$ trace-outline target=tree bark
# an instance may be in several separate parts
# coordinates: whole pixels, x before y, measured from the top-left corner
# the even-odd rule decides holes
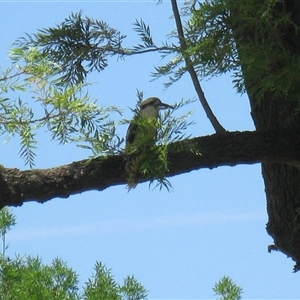
[[[269,162],[263,161],[262,166],[262,174],[264,179],[267,202],[267,210],[269,219],[267,225],[267,232],[274,238],[274,244],[269,249],[279,250],[292,258],[296,263],[294,271],[300,270],[300,170],[298,166],[292,165],[287,163]],[[248,74],[257,70],[257,64],[254,68],[251,64],[243,64],[243,55],[250,55],[243,52],[244,46],[255,45],[258,47],[265,42],[266,36],[261,34],[261,32],[267,32],[254,25],[246,29],[243,24],[236,24],[232,27],[238,32],[236,40],[242,64],[243,73],[252,111],[251,113],[257,130],[266,130],[279,131],[299,128],[300,124],[299,103],[300,96],[298,91],[300,84],[299,76],[295,76],[292,80],[289,91],[280,95],[270,90],[266,90],[260,97],[253,88],[253,78],[249,78]],[[272,65],[263,75],[263,67],[257,75],[259,79],[265,76],[270,76],[270,69],[274,69],[274,77],[280,68],[284,69],[284,60],[280,60],[283,54],[290,55],[291,60],[297,58],[300,54],[299,48],[300,42],[300,35],[292,23],[287,23],[285,26],[279,27],[275,33],[270,30],[268,38],[274,34],[274,38],[272,41],[273,53],[268,53],[269,57],[266,56],[266,60],[270,59]],[[292,22],[300,26],[300,1],[283,0],[278,2],[271,7],[274,20],[284,12],[291,17]],[[246,15],[242,5],[232,13],[239,19],[238,14]],[[255,0],[251,2],[262,6],[261,0]],[[257,15],[257,20],[261,19],[261,15]],[[266,28],[270,25],[266,23]]]
[[[251,164],[263,162],[287,163],[291,165],[300,165],[300,130],[278,132],[258,132],[230,132],[220,135],[216,134],[209,136],[201,137],[170,144],[168,150],[168,159],[169,171],[167,176],[173,176],[204,168],[215,168],[221,166],[234,166],[240,164]],[[100,157],[90,160],[83,160],[59,167],[47,169],[38,169],[21,171],[17,169],[0,167],[0,207],[9,206],[19,206],[26,202],[33,201],[42,203],[57,197],[65,198],[71,195],[91,190],[104,190],[110,186],[126,184],[125,159],[124,154],[110,157]],[[140,178],[140,182],[146,181],[150,178]]]
[[[267,232],[273,237],[275,246],[281,251],[289,256],[291,256],[296,263],[294,270],[298,272],[300,259],[300,176],[300,172],[299,168],[289,164],[263,162],[262,165],[262,174],[264,179],[267,203],[268,220],[267,227]],[[295,119],[291,123],[298,127],[299,118],[291,115],[294,110],[291,109],[289,115],[286,111],[284,118],[278,118],[277,126],[279,123],[281,128],[287,127],[285,124],[280,124],[280,120],[288,120]],[[284,108],[281,102],[272,105],[273,107],[265,111],[270,113],[276,109],[275,105],[279,103],[279,110]],[[259,123],[258,113],[253,113]],[[267,128],[262,126],[258,126],[258,128]]]

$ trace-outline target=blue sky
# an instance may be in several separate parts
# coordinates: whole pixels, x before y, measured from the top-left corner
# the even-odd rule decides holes
[[[229,276],[244,289],[243,299],[275,299],[300,298],[299,274],[292,274],[293,262],[280,253],[267,253],[267,247],[273,241],[264,228],[267,221],[264,187],[259,164],[233,167],[222,167],[212,170],[201,170],[171,178],[173,189],[169,191],[149,188],[147,183],[138,185],[136,189],[128,193],[125,186],[112,187],[102,192],[91,191],[65,199],[55,199],[42,205],[33,202],[14,209],[18,225],[8,234],[9,255],[16,253],[41,256],[46,264],[59,256],[80,274],[81,285],[92,274],[95,261],[101,261],[110,269],[120,283],[126,275],[135,275],[149,291],[149,299],[215,299],[211,287],[224,275]],[[127,35],[126,46],[138,41],[132,25],[135,20],[141,18],[150,25],[154,39],[157,43],[165,41],[166,35],[175,29],[169,1],[157,6],[154,1],[110,1],[76,2],[68,1],[52,2],[2,1],[0,14],[1,36],[1,67],[9,66],[8,50],[15,39],[27,33],[35,33],[37,29],[52,26],[61,22],[73,12],[83,11],[84,15],[105,21]],[[196,95],[188,75],[167,90],[163,86],[164,79],[150,82],[152,68],[161,63],[161,59],[156,53],[142,56],[131,57],[123,61],[111,60],[108,68],[104,72],[91,75],[88,81],[96,83],[91,87],[90,94],[93,99],[97,98],[102,105],[114,105],[123,109],[125,119],[132,116],[129,107],[134,107],[136,99],[136,89],[144,91],[145,97],[157,96],[167,103],[172,104],[183,99],[192,99]],[[236,95],[230,75],[202,82],[205,94],[221,124],[228,130],[253,130],[247,96]],[[60,146],[44,132],[40,132],[36,163],[37,168],[54,167],[88,157],[89,153],[72,145]],[[13,139],[4,145],[4,137],[1,137],[1,165],[26,169],[18,154],[20,141]],[[195,136],[213,134],[213,130],[199,103],[195,102],[187,109],[196,110],[192,117],[196,124],[187,130]],[[27,94],[21,96],[28,101],[33,101]],[[119,132],[125,134],[126,128],[121,126]]]

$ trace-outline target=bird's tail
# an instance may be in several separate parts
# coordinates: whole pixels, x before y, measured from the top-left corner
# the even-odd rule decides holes
[[[128,184],[127,185],[129,191],[137,186],[138,182],[139,166],[138,162],[138,158],[134,155],[127,155],[126,160],[125,169],[127,176],[127,180]]]

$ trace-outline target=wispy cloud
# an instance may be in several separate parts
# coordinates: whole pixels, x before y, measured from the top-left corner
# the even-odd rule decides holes
[[[42,228],[38,228],[15,229],[9,233],[9,241],[24,240],[33,240],[47,238],[47,239],[68,236],[79,236],[91,234],[95,235],[104,234],[120,233],[145,231],[163,229],[187,226],[196,226],[219,225],[249,222],[259,220],[265,220],[265,214],[261,212],[214,212],[216,213],[205,214],[201,213],[189,214],[176,214],[165,216],[161,216],[135,219],[129,218],[118,218],[97,222],[78,225],[57,226],[59,227],[51,226]]]

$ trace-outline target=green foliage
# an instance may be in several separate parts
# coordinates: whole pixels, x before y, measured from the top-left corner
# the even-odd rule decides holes
[[[197,8],[191,10],[192,15],[186,26],[186,35],[188,47],[186,55],[190,56],[198,75],[202,77],[219,75],[231,71],[234,75],[233,81],[238,92],[244,92],[246,82],[248,91],[258,99],[262,97],[264,93],[271,92],[277,97],[299,97],[299,72],[300,58],[290,47],[293,34],[299,31],[299,27],[291,20],[291,15],[286,12],[283,1],[271,0],[262,1],[252,0],[235,1],[231,0],[213,0],[201,2]],[[289,29],[290,35],[282,34]]]
[[[18,75],[30,75],[25,78],[25,82],[29,83],[33,83],[38,82],[43,78],[45,80],[57,73],[60,69],[59,66],[49,59],[49,57],[40,52],[37,46],[35,47],[29,47],[23,46],[25,47],[12,48],[10,52],[10,57],[12,61],[16,66],[19,71]]]
[[[181,141],[190,137],[190,135],[187,136],[186,133],[187,129],[194,124],[194,121],[188,121],[194,111],[189,111],[185,114],[180,116],[176,116],[177,111],[190,104],[196,101],[191,99],[186,100],[182,99],[181,101],[171,106],[174,107],[170,110],[165,110],[160,116],[159,120],[160,122],[158,134],[158,144],[165,144],[170,142],[174,142]]]
[[[124,280],[124,284],[120,285],[115,281],[109,269],[103,264],[96,262],[94,275],[87,281],[81,293],[78,287],[78,275],[59,258],[54,259],[50,265],[44,265],[39,257],[34,257],[28,256],[24,258],[17,256],[15,259],[0,257],[0,290],[1,300],[81,300],[143,300],[147,299],[147,290],[132,276],[127,276]]]
[[[95,272],[91,279],[88,279],[82,292],[78,289],[78,275],[59,258],[55,258],[50,265],[44,265],[39,257],[26,256],[26,257],[17,256],[13,259],[5,256],[5,238],[7,233],[16,223],[16,219],[10,209],[6,207],[0,210],[0,232],[3,242],[3,252],[0,256],[0,300],[7,300],[84,300],[142,300],[147,299],[147,290],[132,276],[127,276],[124,281],[124,285],[119,285],[114,279],[110,270],[106,268],[103,264],[96,262],[95,267]]]
[[[5,250],[6,250],[8,246],[6,244],[6,235],[9,230],[11,230],[12,227],[16,225],[16,219],[12,212],[10,208],[6,207],[5,207],[0,210],[0,234],[2,241],[2,253],[3,257],[5,254]]]
[[[92,151],[93,156],[121,153],[121,149],[124,139],[116,136],[116,124],[110,117],[111,112],[120,112],[116,107],[100,107],[90,101],[88,94],[88,84],[85,83],[86,75],[94,70],[101,71],[107,66],[107,57],[114,54],[125,56],[139,53],[152,49],[166,55],[172,50],[166,45],[160,48],[156,47],[151,36],[150,27],[141,20],[134,23],[134,29],[139,35],[143,43],[130,49],[123,49],[121,43],[124,38],[118,31],[111,28],[104,22],[82,17],[82,12],[73,14],[58,26],[39,30],[38,33],[18,39],[10,54],[17,71],[12,68],[3,72],[0,76],[0,133],[5,134],[7,140],[12,137],[19,136],[21,145],[19,153],[27,165],[34,167],[35,150],[37,146],[36,134],[39,129],[44,128],[50,131],[51,137],[63,144],[73,142],[81,147]],[[29,91],[37,104],[34,109],[26,100],[26,96],[22,91]],[[21,91],[17,101],[11,98],[11,91]],[[172,130],[169,123],[168,131]]]
[[[57,258],[53,260],[52,265],[43,265],[40,258],[28,256],[25,259],[18,256],[14,259],[0,257],[0,289],[1,299],[6,300],[26,300],[30,299],[34,300],[51,299],[72,300],[78,299],[78,289],[77,285],[78,281],[78,277],[75,272],[71,269],[61,260]]]
[[[218,295],[222,297],[217,299],[218,300],[241,300],[242,288],[236,285],[229,277],[225,276],[221,279],[220,279],[218,283],[216,283],[213,289],[213,290],[215,293],[215,295]]]
[[[63,84],[76,84],[85,82],[87,74],[94,70],[99,71],[104,70],[107,65],[108,57],[122,51],[121,45],[122,41],[125,37],[120,34],[120,32],[110,27],[107,23],[89,18],[83,18],[81,12],[75,14],[71,14],[66,20],[56,27],[52,27],[39,30],[37,34],[27,35],[27,38],[19,38],[15,44],[22,51],[30,51],[31,47],[38,48],[40,54],[52,62],[56,67],[55,73],[63,75],[58,80]]]
[[[84,299],[95,300],[121,300],[118,284],[115,281],[109,269],[108,269],[102,264],[96,261],[95,269],[95,273],[92,277],[92,279],[89,279],[84,290]]]
[[[166,43],[161,44],[163,45],[158,46],[154,41],[151,32],[150,26],[145,23],[142,19],[138,20],[136,19],[134,23],[133,24],[133,28],[137,33],[140,38],[142,43],[132,46],[132,48],[127,49],[123,49],[123,58],[127,55],[132,55],[150,52],[155,52],[153,51],[160,53],[163,57],[166,55],[170,54],[171,50],[172,51],[176,49]]]
[[[174,56],[165,63],[156,67],[152,74],[154,79],[164,76],[168,77],[165,88],[179,80],[188,71],[185,62],[186,57],[200,78],[208,78],[230,72],[233,76],[233,83],[238,92],[245,93],[245,79],[247,83],[247,88],[258,100],[266,93],[271,92],[277,97],[298,99],[300,92],[299,84],[300,80],[299,71],[300,57],[294,50],[295,46],[293,36],[299,32],[299,26],[292,21],[290,14],[286,12],[283,1],[273,0],[262,1],[258,0],[244,0],[240,1],[230,0],[207,0],[202,2],[188,1],[183,7],[182,13],[186,21],[184,25],[184,37],[186,44],[186,48],[182,49],[177,44],[165,45],[156,48],[165,59],[168,54]],[[150,29],[144,24],[140,24],[138,31],[144,36],[150,33]],[[153,46],[144,42],[143,49],[150,50]],[[171,33],[169,39],[178,38],[177,33]]]
[[[85,17],[80,13],[73,13],[60,24],[55,27],[41,29],[37,33],[18,39],[10,53],[11,58],[17,71],[12,68],[0,74],[0,134],[6,134],[7,141],[10,137],[19,136],[21,145],[19,153],[27,165],[34,167],[35,150],[37,146],[36,134],[39,129],[44,128],[50,131],[51,137],[63,144],[73,142],[81,147],[92,151],[93,156],[121,153],[121,149],[124,139],[117,136],[116,131],[116,124],[110,117],[111,112],[120,112],[114,107],[105,108],[97,106],[96,102],[90,103],[86,78],[87,74],[93,71],[101,71],[108,65],[108,56],[115,55],[126,56],[151,51],[158,51],[164,57],[170,54],[175,53],[179,55],[172,63],[177,64],[178,57],[182,57],[179,46],[164,44],[158,48],[155,44],[151,35],[150,27],[141,20],[134,23],[134,29],[141,38],[142,43],[130,49],[122,48],[122,42],[125,37],[118,31],[110,27],[104,22]],[[164,144],[166,144],[166,136],[172,137],[177,129],[173,118],[166,128],[168,132],[164,133]],[[33,96],[37,104],[34,109],[28,102],[22,91],[29,91]],[[21,91],[17,101],[11,98],[11,91]],[[187,123],[181,125],[182,130]],[[166,157],[165,154],[158,157]],[[173,72],[172,68],[168,72]]]
[[[26,50],[16,49],[12,49],[12,57],[18,71],[13,74],[13,69],[8,69],[0,75],[0,134],[5,134],[7,140],[16,135],[20,137],[21,148],[19,152],[25,163],[31,167],[34,165],[35,149],[37,145],[36,133],[39,129],[44,128],[50,132],[52,139],[56,140],[63,144],[67,143],[74,142],[83,147],[91,149],[90,144],[97,144],[97,153],[106,154],[112,152],[113,146],[109,147],[114,141],[115,123],[110,118],[111,113],[116,112],[121,113],[116,107],[102,107],[90,101],[88,94],[88,84],[62,85],[56,76],[56,69],[51,66],[56,65],[35,48],[31,47]],[[27,95],[22,91],[27,91],[35,101],[35,106],[30,105],[32,101],[27,101]],[[12,92],[20,92],[17,100],[12,99]]]
[[[127,276],[124,281],[124,285],[117,284],[110,271],[103,264],[96,262],[95,267],[95,272],[91,279],[88,279],[82,293],[78,289],[78,275],[59,258],[55,258],[50,265],[44,265],[39,257],[26,256],[26,257],[17,256],[13,259],[5,256],[5,238],[7,233],[16,223],[16,218],[9,209],[5,207],[0,212],[0,231],[3,242],[3,252],[0,256],[0,300],[25,300],[29,299],[36,300],[102,300],[140,300],[147,299],[147,290],[132,276]]]
[[[164,83],[165,88],[169,87],[180,79],[184,75],[187,70],[187,68],[183,65],[184,63],[184,59],[183,55],[179,54],[163,65],[154,67],[156,71],[152,72],[153,80],[157,79],[163,76],[168,76],[168,81]]]
[[[182,55],[182,52],[179,46],[171,42],[172,43],[167,42],[163,43],[159,46],[155,43],[152,37],[150,27],[141,19],[140,21],[136,20],[134,24],[134,30],[137,32],[141,39],[142,43],[134,46],[130,49],[124,50],[124,56],[128,55],[132,55],[150,52],[154,51],[159,53],[163,59],[170,55],[175,55],[175,57],[163,65],[161,66],[155,67],[155,72],[152,73],[153,79],[154,80],[163,76],[169,76],[169,82],[164,85],[167,87],[174,82],[178,80],[182,76],[186,69],[186,68],[180,66],[184,59]],[[176,34],[173,33],[169,35],[168,39],[172,40]]]
[[[191,11],[192,15],[186,24],[186,36],[187,44],[186,55],[190,57],[197,73],[201,77],[206,77],[219,75],[233,70],[234,71],[239,70],[236,46],[232,32],[232,29],[228,26],[227,21],[230,15],[230,11],[228,7],[227,1],[222,1],[215,0],[211,1],[205,1],[199,4],[199,8]]]
[[[35,111],[20,97],[17,103],[7,97],[0,99],[0,118],[2,107],[3,115],[9,116],[2,123],[2,133],[9,133],[9,136],[19,135],[21,139],[21,146],[20,155],[30,167],[34,166],[34,150],[36,146],[35,131],[45,126],[51,133],[52,138],[63,144],[72,142],[76,142],[79,146],[92,150],[94,154],[113,154],[121,143],[121,139],[115,138],[115,123],[109,118],[112,112],[121,112],[115,107],[101,107],[90,101],[88,94],[88,84],[84,83],[86,74],[94,70],[98,71],[103,70],[107,64],[106,57],[112,49],[118,48],[123,38],[117,31],[110,28],[106,23],[87,18],[82,18],[81,13],[72,15],[56,28],[41,29],[37,34],[19,39],[16,43],[17,47],[11,50],[11,57],[19,71],[11,75],[12,69],[2,74],[2,92],[5,93],[9,90],[15,90],[15,86],[7,81],[23,80],[22,89],[29,90],[40,107]],[[84,69],[83,61],[88,62]]]
[[[134,50],[139,50],[147,48],[155,47],[155,45],[152,38],[149,25],[147,25],[142,21],[144,20],[137,21],[139,20],[135,20],[134,24],[134,29],[139,35],[143,43],[144,44],[140,44],[133,47]]]
[[[36,144],[37,142],[34,137],[35,135],[33,132],[32,127],[27,123],[28,124],[24,123],[19,128],[19,133],[21,141],[21,147],[19,153],[21,158],[23,158],[26,165],[29,165],[31,168],[34,164],[34,160],[35,156],[34,149],[36,148]]]
[[[102,263],[96,262],[95,267],[95,272],[91,279],[89,279],[84,289],[84,293],[83,299],[90,300],[140,300],[147,299],[147,290],[136,280],[134,276],[127,276],[124,280],[124,284],[122,285],[117,284],[113,277],[110,270]]]
[[[188,71],[188,67],[192,67],[200,78],[208,78],[228,72],[234,72],[237,76],[239,82],[235,84],[242,89],[243,85],[240,78],[241,73],[235,41],[232,30],[227,23],[227,19],[230,14],[227,1],[216,0],[210,1],[186,1],[183,6],[181,12],[185,22],[183,30],[184,32],[184,41],[186,45],[184,49],[179,45],[172,43],[170,45],[166,44],[166,50],[161,57],[165,58],[168,54],[174,56],[165,63],[156,67],[152,75],[156,79],[164,76],[168,76],[168,81],[164,84],[166,88],[179,80]],[[172,32],[169,36],[170,41],[174,38],[181,40],[177,33]],[[198,4],[196,9],[196,3]]]
[[[127,276],[124,280],[124,284],[120,288],[122,299],[127,300],[140,300],[147,299],[147,290],[141,284],[134,276]]]
[[[81,292],[78,287],[78,276],[75,271],[68,267],[66,263],[59,258],[55,258],[50,265],[44,265],[39,257],[26,256],[26,257],[17,256],[13,259],[8,257],[4,257],[4,253],[0,257],[0,299],[3,300],[104,300],[146,300],[148,292],[142,284],[133,276],[127,276],[122,285],[118,284],[115,280],[110,269],[100,262],[96,262],[94,273],[87,281]],[[242,291],[230,278],[225,276],[217,283],[213,289],[216,295],[222,296],[221,300],[240,300]],[[5,207],[0,212],[0,229],[2,238],[16,223],[16,218],[9,209]]]
[[[5,207],[0,210],[0,232],[1,236],[5,235],[12,227],[16,225],[16,219],[12,212],[10,208],[6,207]]]

